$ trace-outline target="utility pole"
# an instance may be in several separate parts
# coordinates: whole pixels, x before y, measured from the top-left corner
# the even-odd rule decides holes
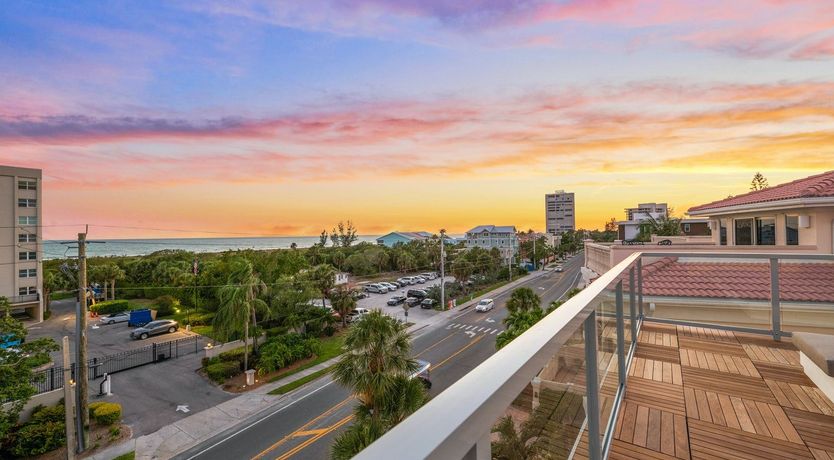
[[[74,446],[76,442],[75,437],[75,428],[73,422],[75,415],[76,406],[72,388],[72,379],[71,374],[69,338],[64,336],[62,342],[63,364],[63,381],[65,408],[65,423],[67,446],[67,460],[75,460],[75,451]]]
[[[441,306],[444,310],[447,308],[445,300],[445,252],[444,254],[445,246],[445,229],[440,229],[440,267],[441,275],[440,279],[441,301]]]
[[[78,234],[78,297],[79,301],[77,310],[76,333],[77,340],[76,347],[76,372],[77,432],[78,452],[82,453],[86,449],[85,428],[89,424],[88,403],[88,379],[87,356],[87,285],[86,232]]]
[[[536,239],[537,239],[534,234],[533,245],[533,253],[532,257],[534,266],[534,271],[537,270],[537,266],[536,247]]]

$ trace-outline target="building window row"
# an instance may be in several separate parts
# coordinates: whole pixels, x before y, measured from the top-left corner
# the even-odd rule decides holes
[[[18,183],[18,189],[21,190],[37,190],[37,181],[31,180],[20,180]]]
[[[28,260],[37,260],[37,253],[33,251],[25,251],[19,253],[19,260],[23,261]]]
[[[36,278],[37,276],[37,269],[23,269],[19,270],[19,278]]]
[[[25,208],[33,208],[37,207],[37,201],[36,199],[32,199],[20,198],[22,199],[18,199],[18,207]]]
[[[37,216],[19,216],[18,219],[18,224],[21,225],[38,225],[38,220]]]
[[[734,222],[735,238],[734,236],[735,245],[776,245],[776,222],[775,218],[769,217],[757,218],[736,219]],[[799,231],[798,216],[786,216],[785,225],[786,245],[799,245]],[[720,245],[726,245],[726,229],[722,221],[721,226]]]
[[[33,286],[28,286],[30,287],[20,287],[18,292],[20,293],[18,294],[22,296],[27,295],[32,295],[37,294],[37,288]]]
[[[19,234],[18,237],[18,242],[21,243],[33,243],[37,242],[37,235],[35,234]]]

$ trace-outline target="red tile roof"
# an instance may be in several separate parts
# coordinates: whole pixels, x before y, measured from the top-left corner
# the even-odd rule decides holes
[[[674,258],[667,258],[645,266],[643,270],[643,280],[644,295],[678,297],[719,298],[751,300],[770,300],[770,269],[768,263],[752,262],[680,262]],[[779,268],[780,284],[780,297],[782,301],[821,302],[834,302],[834,263],[782,263]]]
[[[789,183],[777,185],[772,187],[693,207],[687,211],[691,212],[740,205],[769,202],[783,200],[814,197],[834,197],[834,171],[829,171],[824,173],[797,180]]]

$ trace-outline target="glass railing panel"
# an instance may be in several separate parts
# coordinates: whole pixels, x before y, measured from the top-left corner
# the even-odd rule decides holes
[[[794,332],[801,331],[834,334],[834,260],[786,259],[780,259],[778,265],[779,291],[779,302],[781,326],[782,331]]]
[[[598,302],[596,310],[596,328],[597,354],[598,400],[600,416],[600,430],[601,442],[604,443],[606,437],[609,432],[608,428],[613,423],[612,416],[618,389],[620,384],[619,367],[617,310],[617,287],[623,279],[619,279],[607,286],[598,298]]]
[[[582,439],[586,429],[586,370],[584,329],[580,327],[520,393],[493,426],[491,437],[492,458],[563,459],[574,458],[577,452],[587,448],[587,434],[583,448]],[[518,440],[523,440],[526,452],[519,452]]]

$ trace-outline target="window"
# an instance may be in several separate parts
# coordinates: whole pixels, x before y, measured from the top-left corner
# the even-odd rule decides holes
[[[21,243],[32,243],[37,242],[37,235],[35,234],[19,234],[18,237],[18,242]]]
[[[37,260],[37,253],[33,251],[27,251],[25,252],[20,252],[19,255],[19,260],[23,261],[26,260]]]
[[[36,225],[38,224],[38,220],[37,216],[19,216],[18,219],[18,224],[21,225]]]
[[[753,235],[752,231],[753,223],[753,219],[736,219],[735,222],[735,245],[753,245]]]
[[[33,286],[29,286],[31,287],[20,287],[19,290],[19,295],[23,296],[28,295],[32,295],[37,294],[37,288]]]
[[[690,233],[691,229],[691,224],[687,223],[683,224],[683,232],[686,233]]]
[[[22,269],[20,270],[19,271],[19,277],[22,278],[33,278],[37,277],[37,269]]]
[[[33,180],[19,180],[18,185],[18,189],[21,190],[37,190],[37,182]]]
[[[720,234],[720,245],[727,245],[727,228],[725,223],[722,219],[720,222],[719,220]]]
[[[799,227],[798,216],[786,216],[786,245],[799,245],[799,236],[798,231]]]
[[[27,208],[32,208],[36,207],[37,203],[37,199],[18,199],[18,207]]]
[[[775,218],[756,218],[756,245],[775,245]]]

